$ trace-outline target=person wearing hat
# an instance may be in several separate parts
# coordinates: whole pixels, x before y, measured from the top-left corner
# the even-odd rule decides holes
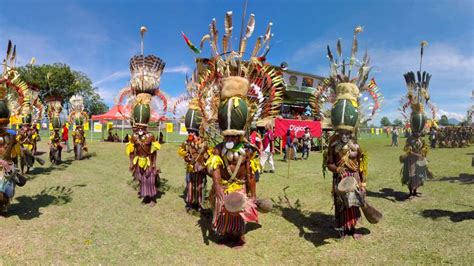
[[[38,94],[33,93],[37,91],[35,91],[32,86],[28,85],[28,89],[24,92],[24,98],[20,110],[20,115],[22,122],[21,126],[16,137],[16,138],[19,143],[21,148],[20,169],[22,173],[27,173],[29,169],[33,167],[35,160],[42,165],[44,164],[44,160],[38,157],[34,156],[36,148],[38,137],[36,130],[32,124],[33,120],[37,120],[41,116],[41,112],[35,113],[33,111],[33,105],[39,109],[41,109],[38,104],[37,100]]]
[[[266,34],[257,41],[252,52],[246,53],[246,45],[253,32],[255,24],[255,18],[254,13],[250,16],[246,34],[241,38],[238,50],[233,50],[230,40],[232,40],[232,12],[228,11],[226,17],[224,42],[220,51],[217,44],[219,39],[216,21],[212,21],[210,25],[210,38],[212,53],[212,57],[206,61],[208,69],[200,74],[197,80],[199,105],[203,115],[203,134],[211,145],[215,145],[209,152],[209,157],[206,163],[208,171],[212,177],[212,186],[209,197],[210,204],[213,210],[212,229],[219,238],[218,242],[234,247],[239,247],[245,244],[246,223],[258,223],[256,180],[255,176],[261,169],[260,162],[258,156],[259,147],[245,139],[251,125],[266,118],[272,118],[279,113],[284,87],[284,80],[279,69],[265,63],[265,56],[269,49],[262,49],[262,43],[268,44],[272,36],[270,23],[267,28]],[[250,55],[249,59],[243,59],[245,55]]]
[[[202,117],[202,115],[195,101],[192,101],[185,116],[185,123],[188,133],[188,137],[178,150],[178,154],[183,158],[186,164],[186,187],[185,194],[186,210],[188,211],[193,209],[200,211],[203,209],[204,195],[206,183],[207,170],[204,164],[210,155],[207,153],[208,147],[207,141],[205,139],[201,138],[199,133]]]
[[[365,192],[368,160],[365,152],[363,152],[355,136],[359,123],[360,101],[361,92],[371,90],[371,86],[376,83],[372,80],[367,84],[370,69],[367,56],[361,61],[356,60],[357,46],[357,34],[362,31],[362,27],[357,26],[354,31],[354,39],[351,51],[351,58],[347,61],[342,59],[341,46],[338,42],[338,53],[339,59],[335,60],[328,45],[328,56],[331,68],[330,76],[325,84],[328,91],[336,96],[331,102],[332,106],[330,113],[331,122],[335,133],[328,141],[327,167],[333,174],[333,182],[332,191],[335,209],[335,228],[341,238],[351,236],[357,240],[363,236],[356,231],[356,227],[361,217],[361,207],[365,207]],[[351,77],[351,73],[356,73],[356,77]]]
[[[305,127],[305,132],[303,136],[303,140],[302,155],[302,159],[303,159],[307,160],[309,156],[309,152],[311,151],[311,133],[309,127]],[[306,158],[305,156],[306,153]]]
[[[360,198],[365,192],[365,186],[364,175],[361,170],[360,163],[362,159],[362,153],[359,145],[353,135],[358,121],[358,116],[357,107],[353,105],[353,101],[357,99],[350,95],[342,95],[341,91],[352,91],[354,95],[358,95],[358,89],[356,85],[351,83],[341,83],[337,85],[338,99],[331,112],[331,121],[335,131],[335,135],[331,139],[329,143],[327,162],[327,167],[333,174],[333,191],[335,208],[336,228],[341,237],[352,236],[355,240],[362,236],[355,232],[356,225],[361,217],[361,213],[359,207],[363,205]],[[349,180],[354,182],[347,182],[351,185],[343,190],[338,185]]]
[[[9,106],[17,106],[23,99],[24,92],[26,87],[19,77],[19,74],[14,70],[14,66],[7,65],[15,63],[15,49],[12,53],[12,44],[9,40],[7,51],[7,56],[4,61],[3,68],[0,78],[0,215],[4,215],[8,210],[11,200],[14,196],[17,185],[21,187],[26,184],[26,178],[20,173],[12,159],[19,157],[21,152],[21,148],[14,135],[7,128],[10,121],[10,116],[12,112]],[[18,98],[18,102],[11,99]]]
[[[86,141],[84,129],[84,124],[88,119],[88,115],[84,110],[83,97],[79,95],[73,95],[70,100],[70,105],[72,110],[69,116],[69,122],[75,125],[75,129],[72,133],[73,144],[74,152],[76,160],[82,159],[83,150],[87,153],[88,149],[86,145]]]
[[[224,141],[215,146],[207,163],[212,175],[213,182],[212,191],[214,206],[214,212],[212,224],[213,230],[221,237],[220,242],[231,242],[238,246],[244,245],[245,241],[244,235],[246,222],[258,222],[258,214],[256,206],[256,184],[255,175],[259,168],[259,162],[256,158],[258,148],[247,141],[243,138],[247,128],[248,114],[248,106],[245,100],[250,82],[242,77],[231,76],[223,79],[222,83],[221,98],[218,114],[218,122],[223,135]]]
[[[62,138],[61,133],[60,135],[61,125],[60,114],[62,110],[62,97],[55,95],[49,95],[46,99],[46,103],[48,107],[48,115],[50,123],[52,124],[53,130],[50,135],[50,143],[49,141],[50,149],[49,158],[51,163],[56,164],[60,164],[62,160],[61,158],[62,150],[63,148],[61,144]]]
[[[129,157],[129,170],[132,172],[133,180],[139,182],[139,196],[142,200],[142,204],[149,204],[149,206],[155,206],[158,193],[157,187],[159,183],[159,169],[157,165],[157,154],[161,146],[152,133],[148,131],[148,125],[151,118],[151,103],[154,97],[161,95],[159,86],[165,63],[162,59],[154,55],[143,55],[143,49],[140,55],[133,56],[130,60],[130,71],[131,73],[130,86],[120,92],[120,99],[125,95],[131,95],[131,101],[129,101],[131,112],[131,124],[135,129],[132,134],[126,147],[126,153]],[[142,27],[140,31],[143,43],[143,37],[147,27]]]
[[[401,180],[403,185],[407,185],[409,190],[409,194],[408,198],[411,199],[420,195],[417,191],[424,183],[427,178],[432,178],[432,174],[428,169],[428,162],[426,158],[429,147],[423,138],[422,133],[427,122],[427,118],[424,112],[424,106],[429,100],[429,96],[428,91],[431,75],[424,71],[422,74],[420,65],[420,71],[418,71],[416,77],[414,72],[407,72],[404,76],[408,92],[407,99],[411,107],[410,126],[412,133],[407,140],[404,148],[405,154],[400,156],[400,161],[403,165],[402,170],[402,176]],[[421,44],[421,56],[423,56],[423,49],[427,42],[422,41]]]

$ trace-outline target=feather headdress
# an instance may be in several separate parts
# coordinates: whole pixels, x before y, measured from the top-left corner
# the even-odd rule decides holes
[[[22,105],[24,101],[25,92],[27,91],[28,87],[27,85],[21,78],[15,67],[16,51],[16,45],[13,45],[11,41],[8,41],[6,55],[3,61],[2,66],[2,72],[0,78],[0,100],[2,106],[0,112],[0,125],[4,126],[8,124],[10,115],[17,115],[20,113]]]
[[[413,131],[420,131],[423,129],[426,118],[424,118],[424,108],[426,104],[431,110],[432,119],[436,119],[437,107],[429,102],[430,98],[429,93],[429,87],[432,75],[425,71],[422,71],[422,62],[424,51],[424,47],[428,44],[425,40],[420,43],[420,66],[419,71],[415,72],[410,71],[404,74],[404,78],[406,83],[407,93],[406,97],[402,98],[402,101],[400,110],[405,119],[408,117],[407,111],[407,107],[411,105],[410,123]]]
[[[354,30],[353,39],[349,58],[343,58],[343,49],[341,40],[339,39],[336,44],[336,58],[333,54],[329,45],[327,47],[327,56],[329,60],[329,66],[330,72],[328,78],[318,86],[312,99],[314,109],[316,114],[322,118],[330,116],[330,107],[337,101],[336,89],[339,83],[352,83],[356,85],[359,90],[359,95],[355,95],[356,102],[355,104],[359,110],[360,122],[368,121],[374,118],[379,110],[383,101],[383,97],[376,83],[374,78],[369,79],[371,69],[370,64],[370,58],[366,50],[362,60],[357,60],[357,54],[359,49],[358,44],[358,36],[363,30],[362,26],[357,26]]]
[[[141,54],[134,56],[130,59],[130,69],[131,75],[130,84],[121,90],[116,98],[116,103],[120,114],[125,118],[130,119],[133,125],[138,124],[145,126],[148,122],[149,118],[156,121],[159,120],[154,116],[156,113],[151,112],[150,107],[157,107],[161,101],[163,116],[167,113],[167,98],[160,88],[160,80],[166,64],[162,59],[154,55],[144,55],[144,33],[148,31],[147,27],[142,26],[140,31],[141,41]],[[144,121],[137,121],[136,115],[138,117]]]
[[[203,115],[203,125],[208,132],[218,132],[215,126],[217,120],[219,103],[223,100],[221,95],[222,85],[222,81],[227,77],[242,77],[248,80],[249,86],[248,90],[245,95],[245,100],[248,104],[249,108],[249,114],[247,124],[265,117],[277,115],[282,104],[283,86],[283,79],[281,74],[277,68],[265,63],[265,55],[269,49],[269,44],[273,35],[271,32],[272,22],[268,24],[265,34],[258,37],[252,50],[248,55],[248,59],[244,59],[247,54],[246,50],[251,37],[255,31],[256,21],[255,15],[251,14],[249,19],[246,25],[243,29],[243,34],[238,46],[238,50],[233,50],[231,42],[231,35],[233,30],[232,11],[226,12],[224,23],[224,35],[222,44],[222,51],[219,51],[217,46],[218,34],[216,19],[213,19],[210,25],[210,32],[203,37],[201,43],[201,48],[205,41],[209,40],[211,44],[211,51],[212,57],[206,61],[205,67],[202,67],[202,62],[197,62],[197,66],[198,72],[193,83],[196,85],[195,93],[199,107]],[[261,49],[266,46],[268,49]]]
[[[72,125],[74,123],[77,125],[81,125],[86,121],[88,120],[88,116],[87,112],[84,111],[84,100],[82,96],[78,95],[75,95],[70,98],[70,102],[71,110],[69,117],[69,121]]]

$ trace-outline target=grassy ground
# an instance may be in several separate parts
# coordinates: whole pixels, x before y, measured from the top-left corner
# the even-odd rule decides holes
[[[127,182],[131,180],[123,144],[94,142],[89,145],[91,158],[81,161],[73,161],[73,153],[64,154],[65,164],[51,167],[48,162],[44,167],[34,169],[26,186],[18,189],[8,218],[0,218],[1,243],[0,248],[0,264],[38,263],[179,264],[318,264],[329,263],[346,264],[354,262],[358,264],[443,263],[474,264],[474,244],[472,240],[474,227],[474,173],[471,163],[474,147],[459,149],[437,149],[429,152],[430,166],[436,178],[420,189],[422,197],[409,201],[405,201],[407,188],[400,184],[398,157],[401,153],[402,147],[388,147],[389,138],[361,140],[361,146],[368,150],[370,156],[368,190],[369,202],[384,213],[384,219],[380,224],[371,225],[364,219],[361,225],[364,238],[360,241],[335,239],[330,191],[331,177],[324,179],[321,173],[321,153],[312,153],[308,161],[291,161],[289,179],[287,164],[277,160],[277,174],[263,174],[257,188],[259,197],[272,199],[276,202],[274,211],[260,216],[261,226],[249,226],[248,243],[241,251],[219,246],[209,236],[209,218],[186,214],[181,196],[184,188],[184,165],[176,154],[177,144],[165,144],[160,152],[159,159],[164,181],[164,194],[155,207],[142,206],[133,189]],[[39,150],[47,151],[44,140]]]

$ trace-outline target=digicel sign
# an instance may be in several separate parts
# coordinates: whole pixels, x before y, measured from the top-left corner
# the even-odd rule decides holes
[[[297,138],[303,137],[303,135],[307,126],[310,130],[312,137],[321,137],[322,131],[321,125],[320,121],[293,120],[287,119],[275,118],[275,136],[281,137],[285,136],[288,129],[293,130]]]

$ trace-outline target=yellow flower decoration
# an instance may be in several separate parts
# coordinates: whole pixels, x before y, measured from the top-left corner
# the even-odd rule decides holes
[[[143,169],[147,169],[151,164],[150,158],[149,157],[145,157],[136,156],[133,160],[133,165],[137,165],[138,162],[138,166]]]
[[[216,169],[220,166],[224,164],[220,156],[219,155],[211,154],[207,161],[206,160],[205,166],[212,167],[210,168],[214,170]]]
[[[231,182],[231,183],[226,180],[224,180],[222,179],[220,183],[222,183],[220,184],[226,187],[226,188],[224,191],[225,194],[227,194],[235,192],[242,190],[243,186],[243,184],[241,184],[238,182]]]
[[[360,160],[360,164],[359,169],[361,173],[362,173],[365,178],[366,179],[368,175],[368,155],[366,151],[362,151]]]
[[[151,153],[155,153],[153,152],[157,151],[161,149],[161,146],[159,142],[158,141],[154,141],[153,143],[152,141],[151,152]]]
[[[184,158],[187,154],[186,150],[181,147],[178,149],[178,154],[179,156]]]
[[[126,146],[126,154],[129,155],[134,151],[134,147],[133,143],[129,142],[128,142]]]
[[[261,165],[259,159],[254,157],[250,161],[250,166],[252,170],[253,175],[254,174],[258,171],[261,171]]]

